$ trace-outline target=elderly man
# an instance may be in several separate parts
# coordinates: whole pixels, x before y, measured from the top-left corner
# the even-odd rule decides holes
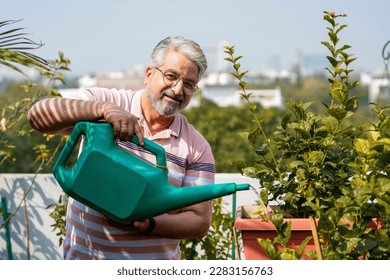
[[[31,109],[28,116],[30,126],[41,133],[60,134],[69,134],[76,122],[84,120],[89,121],[103,120],[113,125],[115,137],[120,139],[120,145],[130,150],[135,147],[126,143],[134,133],[142,145],[145,137],[163,146],[167,152],[168,176],[171,184],[177,186],[194,186],[214,183],[214,161],[210,146],[201,134],[190,125],[180,111],[188,105],[199,81],[207,68],[206,58],[198,44],[193,41],[180,37],[168,37],[157,44],[152,53],[144,78],[145,89],[136,91],[99,88],[87,89],[76,98],[50,98],[39,101]],[[67,213],[66,236],[64,243],[64,259],[180,259],[179,239],[200,239],[206,235],[210,226],[212,209],[210,200],[142,221],[137,221],[129,226],[118,225],[104,216],[74,199],[70,198]]]

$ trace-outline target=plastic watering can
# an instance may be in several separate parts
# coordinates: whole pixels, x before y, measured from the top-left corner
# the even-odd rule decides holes
[[[113,136],[114,134],[111,124],[107,123],[95,123],[82,121],[76,124],[53,167],[53,174],[65,193],[117,222],[124,224],[129,224],[136,220],[141,220],[204,201],[234,193],[240,190],[249,190],[250,184],[237,184],[233,183],[184,187],[178,187],[171,185],[168,181],[168,174],[165,151],[163,147],[145,138],[143,148],[156,156],[156,165],[118,146]],[[85,144],[73,166],[68,168],[67,164],[82,135],[85,137]],[[130,141],[139,145],[138,139],[133,135]]]

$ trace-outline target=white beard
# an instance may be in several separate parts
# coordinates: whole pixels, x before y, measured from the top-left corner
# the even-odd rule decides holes
[[[170,94],[165,91],[164,91],[159,95],[153,94],[150,90],[146,89],[146,95],[148,99],[151,103],[152,105],[159,114],[163,116],[173,116],[180,112],[181,108],[181,103],[179,103],[172,101],[166,101],[164,98],[164,94],[169,95],[167,96],[172,96],[172,94]]]

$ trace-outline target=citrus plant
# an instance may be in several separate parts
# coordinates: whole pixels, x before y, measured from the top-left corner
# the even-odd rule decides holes
[[[257,106],[250,101],[251,93],[247,93],[244,77],[248,71],[241,71],[239,60],[242,56],[234,56],[234,47],[226,47],[227,61],[232,63],[234,70],[232,75],[238,79],[238,84],[242,91],[241,96],[247,102],[249,110],[254,114],[255,129],[242,134],[244,141],[250,144],[257,156],[255,163],[236,162],[236,166],[244,175],[258,179],[263,188],[260,195],[261,200],[267,205],[270,200],[278,203],[282,212],[297,217],[310,217],[318,219],[318,236],[321,243],[321,251],[311,254],[312,258],[321,257],[328,259],[388,259],[390,252],[390,231],[389,227],[390,201],[390,169],[389,107],[380,107],[373,105],[372,110],[377,116],[376,123],[365,120],[360,124],[349,125],[346,120],[357,112],[359,105],[359,96],[352,96],[351,92],[359,83],[350,81],[351,64],[356,58],[347,52],[351,48],[348,44],[340,46],[339,33],[348,25],[340,25],[336,20],[347,15],[324,12],[324,20],[331,26],[327,27],[329,40],[321,43],[331,52],[327,58],[330,64],[327,93],[331,102],[323,104],[326,110],[325,114],[317,114],[309,110],[312,102],[303,103],[287,100],[286,104],[290,111],[274,130],[274,134],[270,137],[263,132],[262,120],[257,118]],[[286,245],[280,237],[275,240],[259,240],[262,246],[272,257],[281,258],[280,254],[271,254],[279,249],[278,245]],[[284,225],[284,231],[280,233],[285,236],[289,236],[289,227]],[[282,255],[286,258],[294,258],[294,253]]]

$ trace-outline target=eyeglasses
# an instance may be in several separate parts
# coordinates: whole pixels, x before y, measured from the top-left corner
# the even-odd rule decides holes
[[[194,81],[182,78],[178,75],[177,74],[170,71],[164,72],[160,69],[157,67],[151,67],[157,70],[162,74],[164,83],[171,88],[177,85],[181,79],[183,82],[183,92],[188,95],[192,95],[195,91],[199,89],[195,82]]]

